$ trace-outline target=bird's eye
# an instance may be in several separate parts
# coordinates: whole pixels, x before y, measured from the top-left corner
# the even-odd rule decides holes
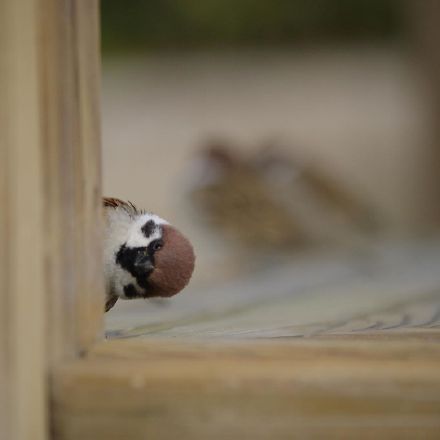
[[[154,242],[152,247],[154,251],[156,251],[160,250],[163,246],[163,242],[159,240],[155,242]]]

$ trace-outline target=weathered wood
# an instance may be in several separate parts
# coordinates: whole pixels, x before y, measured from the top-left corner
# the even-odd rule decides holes
[[[49,287],[52,325],[58,330],[50,332],[51,344],[50,354],[53,360],[62,359],[85,351],[101,332],[103,303],[102,262],[100,243],[101,223],[100,127],[99,100],[100,68],[99,43],[99,17],[97,0],[73,0],[61,2],[56,0],[44,0],[41,9],[42,29],[41,59],[42,97],[42,111],[44,115],[43,143],[45,163],[45,222],[48,245],[47,271]]]
[[[189,289],[168,302],[134,301],[121,301],[106,317],[108,338],[124,337],[222,339],[282,338],[307,336],[329,333],[359,334],[365,330],[405,330],[430,328],[440,324],[440,242],[431,241],[423,244],[399,246],[394,243],[383,244],[363,255],[337,254],[309,256],[269,268],[262,269],[259,273],[218,286],[196,290]]]
[[[330,339],[263,343],[254,342],[229,344],[171,342],[115,341],[103,344],[91,353],[89,359],[59,369],[55,383],[57,435],[60,439],[134,439],[157,438],[165,439],[240,438],[415,438],[437,438],[440,427],[440,372],[438,368],[440,353],[438,342],[409,342],[404,338],[398,341],[342,341]]]
[[[45,375],[45,357],[46,351],[45,324],[47,320],[44,275],[45,245],[43,231],[44,218],[42,181],[44,172],[44,166],[40,143],[41,131],[39,115],[38,48],[36,43],[38,32],[37,1],[3,1],[0,7],[0,85],[1,89],[0,104],[0,203],[1,207],[0,224],[0,295],[2,304],[0,314],[0,439],[28,439],[43,440],[47,433],[47,417]]]
[[[100,189],[99,88],[99,62],[98,1],[92,0],[2,0],[0,19],[0,203],[2,207],[0,219],[0,292],[2,304],[0,316],[0,439],[45,439],[48,434],[48,379],[51,367],[60,361],[74,358],[91,346],[101,332],[104,301],[100,244],[101,197]]]
[[[54,389],[56,406],[55,425],[60,439],[125,438],[129,439],[158,438],[165,439],[240,438],[437,438],[440,427],[440,327],[440,276],[437,269],[440,263],[440,246],[434,242],[422,245],[419,241],[417,246],[396,246],[380,247],[367,258],[320,257],[262,272],[251,280],[234,282],[220,288],[184,294],[167,306],[163,304],[127,303],[126,312],[117,308],[109,314],[109,325],[119,324],[109,336],[124,338],[99,344],[93,348],[85,360],[57,369]]]
[[[47,377],[52,377],[56,439],[216,438],[356,437],[436,437],[440,428],[440,355],[436,308],[437,294],[421,291],[425,302],[415,314],[408,295],[400,306],[392,296],[387,308],[372,310],[371,305],[383,292],[374,285],[346,299],[361,301],[363,294],[369,295],[368,314],[347,313],[348,319],[338,321],[338,326],[322,321],[311,339],[222,344],[199,342],[174,344],[169,341],[113,341],[92,347],[100,332],[103,303],[100,245],[99,99],[98,13],[96,0],[3,0],[0,18],[0,86],[3,92],[0,101],[0,202],[3,209],[0,218],[0,285],[2,302],[0,328],[0,439],[47,439],[49,418]],[[311,334],[294,327],[299,320],[283,313],[298,306],[291,298],[285,298],[270,309],[278,320],[274,335],[280,338]],[[226,323],[230,332],[243,331],[243,322],[251,326],[252,337],[267,337],[254,331],[267,309],[265,305],[260,312],[242,310]],[[212,336],[212,324],[223,337],[222,319],[199,317],[189,324],[189,331]],[[409,313],[407,306],[423,325],[406,326],[399,318]],[[168,330],[182,332],[177,321]],[[397,322],[398,331],[390,328],[388,322]],[[87,350],[88,359],[75,359]],[[316,302],[324,310],[330,303]],[[435,313],[425,314],[425,305]]]

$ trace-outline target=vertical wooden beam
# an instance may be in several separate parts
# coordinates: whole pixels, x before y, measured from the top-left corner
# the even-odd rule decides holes
[[[45,439],[47,432],[45,369],[45,335],[47,318],[44,273],[45,251],[43,229],[44,218],[43,205],[43,183],[44,165],[41,153],[40,132],[37,33],[38,35],[37,1],[3,0],[0,17],[0,60],[1,65],[0,74],[1,93],[0,102],[0,174],[1,178],[0,195],[0,249],[1,254],[0,275],[1,312],[0,329],[1,339],[0,388],[0,439]]]
[[[78,305],[78,322],[77,341],[79,349],[83,351],[88,349],[103,333],[103,303],[104,299],[103,268],[101,246],[101,235],[102,231],[101,218],[102,214],[101,137],[101,110],[100,93],[101,68],[100,45],[100,23],[99,0],[81,0],[77,2],[76,15],[76,36],[78,84],[78,92],[81,159],[80,168],[80,177],[78,185],[81,190],[80,206],[82,210],[82,220],[83,236],[80,253],[80,259],[83,264],[83,271],[81,277],[83,284]]]
[[[2,305],[0,309],[0,439],[47,439],[48,431],[48,380],[53,366],[60,362],[77,357],[91,346],[101,333],[104,303],[100,239],[101,223],[99,80],[99,21],[97,0],[0,0],[0,298]]]
[[[42,87],[42,108],[45,114],[45,124],[43,134],[43,143],[47,169],[45,184],[47,220],[45,224],[50,250],[47,265],[51,315],[58,332],[52,332],[50,336],[51,355],[54,360],[73,357],[87,349],[101,331],[103,303],[102,267],[100,243],[101,219],[100,123],[99,102],[100,78],[99,33],[99,13],[97,0],[41,0],[42,39],[41,51]]]

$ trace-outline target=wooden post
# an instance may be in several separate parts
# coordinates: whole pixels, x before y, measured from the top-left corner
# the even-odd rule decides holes
[[[49,250],[47,264],[51,316],[58,331],[50,333],[50,354],[53,360],[74,356],[88,348],[102,328],[103,294],[101,253],[100,249],[101,217],[100,130],[99,96],[100,78],[99,33],[99,14],[96,0],[41,0],[40,17],[41,23],[41,108],[44,115],[43,128],[43,154],[46,168],[44,184],[45,196],[45,224]]]
[[[40,148],[39,99],[38,95],[37,48],[35,41],[38,30],[35,18],[37,1],[3,1],[0,17],[1,46],[0,55],[1,62],[0,77],[1,90],[0,109],[0,133],[1,141],[0,174],[1,178],[0,195],[1,212],[0,219],[0,247],[1,257],[0,272],[1,312],[0,331],[1,335],[0,394],[0,437],[6,439],[44,439],[47,431],[45,399],[45,323],[47,319],[45,304],[44,262],[45,256],[43,229],[43,163]]]
[[[2,304],[0,314],[0,439],[46,439],[49,431],[48,401],[50,392],[47,383],[53,366],[64,360],[75,358],[95,341],[102,331],[103,291],[100,242],[101,194],[100,188],[99,71],[98,5],[96,0],[0,0],[0,296]]]

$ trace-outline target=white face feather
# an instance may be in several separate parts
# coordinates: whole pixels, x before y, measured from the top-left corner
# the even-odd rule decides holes
[[[154,214],[143,214],[138,217],[134,219],[129,227],[126,242],[126,246],[131,248],[140,247],[146,247],[154,240],[161,238],[161,231],[159,227],[156,227],[153,233],[147,239],[142,231],[142,227],[149,221],[151,220],[158,226],[168,223],[162,219]]]
[[[153,241],[161,238],[162,232],[159,226],[168,224],[166,221],[156,215],[149,213],[144,213],[135,215],[131,215],[121,208],[106,208],[106,225],[104,241],[104,269],[106,284],[106,290],[119,297],[125,299],[124,286],[132,283],[140,292],[141,289],[132,275],[116,263],[116,255],[121,247],[124,243],[128,248],[147,247]],[[151,235],[147,238],[142,231],[142,227],[149,221],[153,221],[156,226]]]

